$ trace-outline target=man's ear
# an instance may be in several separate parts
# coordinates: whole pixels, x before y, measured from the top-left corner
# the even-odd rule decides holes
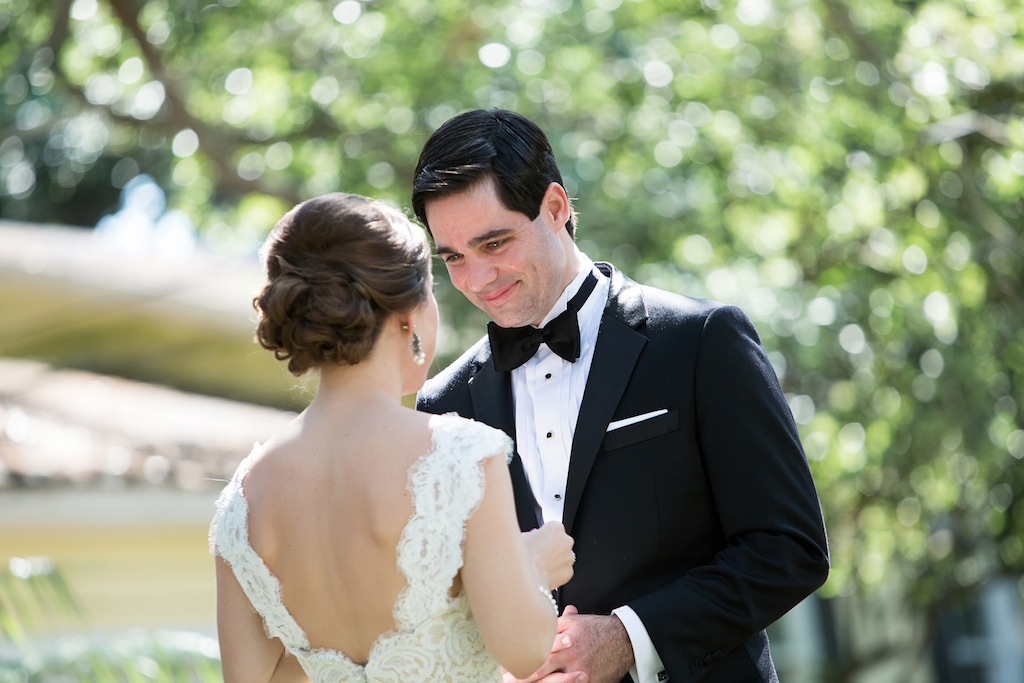
[[[558,230],[563,230],[570,217],[570,202],[564,189],[558,182],[552,182],[548,187],[542,200],[540,213],[549,221],[552,227]]]

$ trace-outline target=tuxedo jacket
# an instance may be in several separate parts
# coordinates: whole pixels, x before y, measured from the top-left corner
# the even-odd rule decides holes
[[[597,263],[611,283],[572,444],[563,515],[564,526],[575,541],[575,576],[558,593],[560,605],[575,604],[581,613],[605,614],[627,604],[644,623],[672,683],[706,682],[761,683],[777,680],[764,629],[820,586],[827,576],[829,564],[826,536],[819,503],[793,417],[751,321],[737,308],[638,285],[607,263]],[[417,408],[435,413],[454,412],[499,428],[515,439],[511,374],[495,371],[486,337],[424,385],[417,398]],[[537,527],[536,504],[517,454],[509,465],[522,530]],[[666,413],[609,431],[609,423],[662,410]]]

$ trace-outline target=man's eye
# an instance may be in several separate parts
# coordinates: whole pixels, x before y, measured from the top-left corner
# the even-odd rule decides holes
[[[444,264],[450,264],[458,261],[462,256],[458,254],[447,254],[442,257]]]
[[[505,240],[497,240],[486,243],[486,247],[489,249],[496,249],[500,247],[504,244]]]

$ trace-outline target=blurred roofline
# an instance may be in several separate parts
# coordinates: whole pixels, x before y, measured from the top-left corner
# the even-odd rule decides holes
[[[49,285],[94,289],[113,296],[145,301],[184,314],[205,316],[214,322],[251,333],[255,316],[250,303],[262,284],[263,271],[254,255],[250,258],[215,254],[198,247],[188,253],[162,254],[153,249],[132,248],[108,239],[95,231],[58,225],[0,221],[0,278],[30,278],[49,281]]]

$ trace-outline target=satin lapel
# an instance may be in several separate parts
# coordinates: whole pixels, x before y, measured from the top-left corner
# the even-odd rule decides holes
[[[612,278],[611,289],[599,332],[589,377],[582,401],[572,446],[563,513],[563,525],[571,535],[579,502],[607,427],[632,375],[633,369],[648,338],[634,329],[646,320],[646,310],[639,286],[606,264],[598,263],[598,267]]]
[[[469,389],[472,400],[475,419],[505,432],[515,441],[516,436],[510,373],[495,371],[489,353],[471,380]],[[517,448],[509,465],[509,470],[515,497],[517,517],[521,530],[538,528],[537,506],[520,459]]]

